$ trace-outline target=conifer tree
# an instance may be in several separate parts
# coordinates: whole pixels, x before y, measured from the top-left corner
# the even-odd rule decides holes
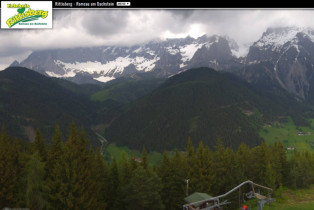
[[[124,198],[130,193],[128,187],[129,184],[132,176],[132,174],[136,167],[135,168],[133,164],[134,158],[128,158],[125,152],[123,152],[121,156],[120,165],[119,163],[120,186],[121,186],[120,189],[119,194],[117,198],[119,201],[118,203],[119,209],[124,210],[125,208],[125,210],[129,209],[128,207],[128,203],[125,202]]]
[[[52,141],[52,145],[50,147],[48,151],[47,158],[46,171],[48,192],[48,199],[54,208],[59,208],[64,207],[63,204],[65,202],[60,202],[59,199],[63,200],[62,195],[63,194],[62,190],[66,183],[64,183],[65,169],[64,171],[66,164],[64,151],[64,145],[61,139],[62,134],[59,128],[59,126],[56,126],[55,133]]]
[[[278,187],[282,184],[283,178],[284,169],[285,171],[283,164],[284,164],[280,153],[281,153],[283,148],[279,147],[277,142],[272,146],[270,147],[271,155],[270,162],[268,163],[271,165],[266,168],[269,172],[270,168],[273,170],[273,175],[274,183],[270,183],[274,185],[268,185],[270,186],[276,188],[274,187]]]
[[[132,174],[133,168],[131,164],[131,161],[129,161],[127,156],[125,152],[126,151],[123,151],[121,156],[120,165],[120,177],[121,185],[123,185],[129,182]]]
[[[290,169],[289,174],[289,178],[291,183],[291,187],[294,189],[296,189],[298,185],[298,181],[300,176],[300,173],[298,165],[299,154],[294,150],[293,154],[289,162],[289,167]]]
[[[168,156],[166,151],[164,151],[162,159],[160,164],[158,168],[157,169],[158,176],[160,177],[163,185],[163,187],[160,194],[162,199],[165,204],[169,209],[173,209],[171,206],[171,196],[170,189],[172,185],[173,187],[172,179],[170,178],[172,178],[174,174],[170,174],[172,173],[172,164],[171,164]]]
[[[196,166],[195,165],[196,159],[195,150],[192,144],[191,138],[189,137],[188,139],[186,152],[186,160],[188,168],[187,169],[187,175],[186,179],[189,179],[190,181],[190,192],[194,192],[196,189],[195,184],[196,186],[197,181],[197,177],[195,169]]]
[[[191,138],[189,136],[187,144],[187,150],[186,148],[187,154],[188,162],[191,161],[193,161],[194,156],[195,152],[195,150],[192,144]]]
[[[208,146],[206,149],[201,141],[196,152],[196,157],[193,169],[194,173],[194,176],[191,182],[191,184],[192,188],[194,184],[194,186],[197,191],[209,193],[212,187],[213,183],[213,179],[215,175],[214,173],[213,166],[213,158],[211,154],[212,154],[208,148]],[[193,180],[197,180],[194,183]]]
[[[239,180],[243,181],[252,179],[250,171],[250,166],[251,156],[250,149],[243,143],[241,143],[237,150],[236,155],[236,161],[239,168],[239,172],[238,176]]]
[[[134,171],[128,187],[129,193],[125,199],[125,202],[128,203],[128,209],[134,209],[143,210],[150,209],[155,210],[160,209],[164,209],[165,207],[162,202],[160,195],[160,193],[162,186],[161,182],[157,175],[151,170],[146,170],[140,166]]]
[[[225,148],[223,143],[221,139],[219,138],[218,138],[216,147],[216,151],[214,152],[213,161],[214,175],[215,185],[213,185],[212,190],[213,193],[216,194],[220,194],[226,192],[227,188],[226,183],[228,182],[227,173],[227,167],[225,164]]]
[[[133,172],[136,168],[137,168],[138,164],[135,159],[135,156],[131,155],[130,159],[129,160],[130,166]]]
[[[229,147],[230,148],[226,148],[224,156],[225,160],[226,172],[226,176],[227,180],[226,185],[232,186],[235,186],[242,181],[244,181],[240,179],[242,178],[241,175],[239,165],[236,160],[236,156],[233,150]],[[229,187],[227,186],[226,189],[228,190]]]
[[[277,183],[277,188],[280,184],[281,185],[288,182],[289,172],[289,164],[287,158],[286,151],[281,141],[280,140],[277,144],[276,142],[273,148],[273,154],[277,155],[276,156],[276,160],[277,166],[275,166],[276,173],[278,174]]]
[[[148,155],[146,150],[145,147],[143,147],[142,152],[142,160],[141,165],[146,171],[148,168]]]
[[[0,195],[0,208],[8,207],[12,206],[19,207],[25,205],[24,200],[25,191],[24,191],[26,187],[23,182],[22,177],[24,170],[24,166],[21,160],[20,145],[18,140],[16,138],[13,142],[10,138],[6,133],[5,129],[3,127],[0,136]]]
[[[118,194],[119,196],[121,186],[120,185],[119,173],[117,163],[115,158],[114,158],[111,163],[109,168],[108,187],[107,192],[109,196],[108,195],[107,201],[108,205],[108,209],[118,209],[119,205]]]
[[[253,147],[252,154],[255,154],[251,156],[252,166],[250,169],[252,173],[252,175],[253,181],[267,186],[267,183],[265,183],[265,180],[266,166],[271,163],[271,153],[268,146],[264,141],[262,144],[254,148]]]
[[[187,168],[186,159],[182,158],[178,151],[175,156],[170,158],[165,151],[159,168],[157,169],[158,175],[161,179],[162,183],[162,189],[160,193],[163,202],[167,209],[177,209],[182,207],[184,197],[186,197],[185,192],[186,194],[186,183],[185,181],[187,177]]]
[[[55,129],[55,133],[52,140],[52,145],[50,145],[47,155],[46,168],[46,173],[47,177],[52,176],[52,174],[51,173],[56,164],[60,159],[62,155],[63,151],[61,150],[63,149],[62,134],[59,126],[57,125]]]
[[[39,154],[42,159],[42,161],[44,161],[45,162],[47,158],[47,153],[44,139],[42,137],[41,133],[39,129],[37,129],[36,132],[36,134],[34,142],[34,152],[38,151]]]
[[[40,156],[38,152],[34,152],[36,153],[32,154],[27,164],[27,178],[26,199],[26,203],[28,208],[33,209],[47,209],[48,207],[47,191],[47,186],[45,182],[45,163],[42,161]]]
[[[293,184],[292,185],[294,188],[307,187],[312,183],[313,179],[313,168],[312,170],[311,165],[309,162],[309,157],[308,153],[300,153],[295,151],[292,157],[290,162],[291,166],[290,167],[291,169],[290,173],[291,179]]]
[[[64,146],[63,153],[60,159],[56,164],[53,170],[54,181],[52,182],[52,186],[49,188],[57,192],[49,198],[56,205],[52,208],[59,209],[92,209],[96,207],[97,200],[95,199],[97,196],[95,190],[94,192],[95,183],[92,178],[92,161],[91,154],[87,150],[87,140],[83,131],[79,134],[76,127],[73,122],[70,126],[70,133],[68,140]]]
[[[93,153],[92,168],[91,166],[92,172],[92,177],[93,185],[91,186],[95,186],[90,190],[94,190],[96,196],[95,197],[95,207],[99,209],[107,209],[107,205],[106,201],[108,196],[107,190],[108,186],[108,182],[109,170],[103,158],[99,149],[98,149]]]

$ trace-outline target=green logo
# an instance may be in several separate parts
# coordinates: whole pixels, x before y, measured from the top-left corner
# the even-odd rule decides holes
[[[26,5],[14,4],[8,4],[8,8],[18,8],[17,11],[18,13],[6,21],[7,25],[11,28],[15,25],[19,23],[22,24],[22,23],[29,24],[25,22],[29,22],[37,20],[40,18],[46,18],[48,15],[48,11],[40,10],[32,10],[29,5],[25,4]],[[28,8],[28,11],[26,11],[26,8]]]
[[[20,8],[16,11],[21,14],[25,11],[25,8]]]

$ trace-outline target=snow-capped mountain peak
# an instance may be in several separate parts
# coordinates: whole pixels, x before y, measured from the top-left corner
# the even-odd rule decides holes
[[[218,70],[230,66],[229,61],[235,62],[236,57],[232,55],[231,49],[234,49],[237,45],[235,41],[230,39],[216,35],[211,36],[205,35],[196,39],[189,37],[177,39],[155,40],[139,45],[128,47],[109,46],[90,48],[83,48],[55,50],[49,50],[38,52],[34,52],[19,65],[32,69],[49,76],[65,78],[74,77],[78,74],[82,75],[86,75],[100,81],[105,81],[116,78],[121,76],[138,72],[144,72],[153,71],[161,68],[163,76],[169,76],[186,69],[202,65],[212,67]]]
[[[264,33],[260,39],[251,46],[246,59],[246,64],[249,65],[259,63],[268,62],[267,70],[269,74],[273,74],[273,76],[283,88],[296,95],[302,98],[306,98],[310,87],[310,79],[312,76],[314,68],[314,30],[310,28],[290,27],[281,27],[279,28],[270,28]]]
[[[264,32],[261,38],[256,42],[255,42],[253,46],[254,46],[267,49],[268,48],[272,48],[272,50],[278,50],[285,44],[289,42],[294,43],[296,43],[298,38],[296,34],[302,34],[306,36],[313,41],[314,39],[314,32],[311,28],[293,27],[279,27],[277,28],[268,28],[266,32]]]

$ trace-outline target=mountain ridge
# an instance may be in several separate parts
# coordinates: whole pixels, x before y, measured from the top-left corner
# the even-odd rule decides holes
[[[66,81],[58,81],[54,78],[50,78],[31,70],[21,67],[10,67],[0,72],[0,113],[1,117],[0,122],[1,126],[5,126],[9,132],[13,132],[15,136],[20,137],[26,135],[30,141],[34,140],[29,136],[27,136],[27,130],[34,130],[40,127],[47,141],[50,141],[56,125],[58,124],[65,132],[71,122],[74,121],[80,125],[85,126],[89,137],[93,137],[93,133],[86,125],[90,125],[95,117],[95,112],[91,111],[95,109],[95,106],[89,102],[87,94],[83,94],[70,90],[70,88],[75,89],[81,88],[77,85]],[[100,144],[95,138],[92,138],[91,144],[95,146]],[[73,86],[68,88],[65,86]]]
[[[168,39],[164,41],[151,41],[144,44],[127,47],[108,46],[64,49],[36,51],[30,54],[26,59],[19,63],[19,65],[36,71],[48,76],[55,77],[71,78],[78,74],[87,75],[98,81],[105,82],[115,78],[138,72],[147,72],[160,69],[164,70],[160,74],[165,77],[175,74],[182,70],[205,65],[217,69],[224,69],[230,66],[229,61],[234,65],[241,65],[231,52],[238,49],[236,42],[232,39],[216,35],[210,36],[205,35],[196,39],[189,37],[177,39]],[[206,59],[208,55],[211,59]],[[15,61],[13,65],[18,65]]]

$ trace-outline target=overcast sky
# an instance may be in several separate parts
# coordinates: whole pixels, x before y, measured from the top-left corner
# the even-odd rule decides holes
[[[5,67],[15,60],[21,61],[29,55],[32,51],[36,50],[77,47],[83,47],[105,45],[132,45],[142,43],[154,39],[161,38],[159,39],[182,37],[189,35],[196,38],[204,34],[213,35],[227,35],[232,38],[241,46],[258,40],[262,34],[268,27],[287,26],[314,27],[314,10],[256,10],[252,9],[246,10],[207,10],[204,9],[200,10],[54,10],[53,29],[37,30],[0,30],[0,68]]]

